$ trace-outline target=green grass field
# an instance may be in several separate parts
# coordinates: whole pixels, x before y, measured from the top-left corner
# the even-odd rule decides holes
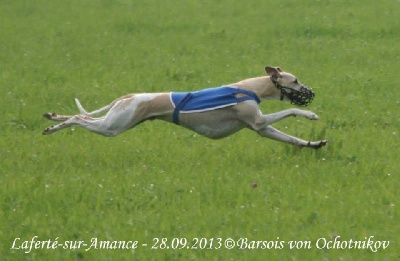
[[[399,188],[400,94],[400,29],[399,24],[400,2],[394,0],[337,1],[289,0],[275,1],[145,0],[25,1],[3,0],[0,6],[1,169],[0,174],[0,260],[398,260],[400,256]],[[73,114],[78,113],[72,98],[78,97],[88,110],[97,109],[121,95],[132,92],[196,90],[263,75],[265,65],[279,66],[295,75],[316,92],[316,98],[309,108],[320,116],[320,121],[312,122],[300,117],[287,119],[274,125],[287,133],[311,140],[328,138],[329,144],[321,150],[300,149],[260,137],[247,129],[222,140],[210,140],[179,127],[162,122],[147,122],[115,138],[106,138],[79,128],[67,129],[50,136],[42,136],[41,131],[52,124],[40,116],[46,112]],[[67,247],[28,249],[31,239],[42,241],[84,241],[89,245],[76,249]],[[138,241],[138,249],[88,249],[95,238],[99,241]],[[390,241],[386,249],[356,249],[344,246],[350,241],[369,241]],[[292,107],[289,103],[270,101],[261,104],[261,111],[268,113]],[[240,249],[240,239],[247,239],[249,248],[255,247],[257,240],[265,249]],[[339,234],[342,247],[323,246],[324,240],[332,242]],[[225,244],[230,237],[239,244],[228,250]],[[296,242],[299,249],[290,249],[290,241]]]

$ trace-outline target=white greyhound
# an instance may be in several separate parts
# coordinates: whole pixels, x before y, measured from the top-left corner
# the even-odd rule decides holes
[[[266,66],[265,70],[268,76],[246,79],[235,83],[216,88],[211,88],[195,92],[174,92],[129,94],[121,97],[104,107],[92,112],[87,112],[76,98],[76,104],[80,111],[79,115],[72,116],[58,115],[54,113],[47,113],[43,115],[45,118],[56,121],[63,121],[62,123],[45,129],[43,134],[49,134],[74,125],[83,127],[93,132],[106,136],[115,136],[147,120],[159,119],[180,125],[212,139],[224,138],[235,133],[244,128],[248,128],[255,131],[261,136],[288,143],[301,147],[308,147],[317,149],[327,144],[327,140],[313,141],[307,141],[282,133],[270,125],[289,116],[301,115],[311,120],[317,120],[318,116],[310,111],[293,108],[274,113],[263,115],[257,105],[263,100],[287,100],[296,105],[305,106],[312,102],[315,95],[312,90],[300,83],[294,75],[283,71],[278,67],[272,67]],[[105,116],[97,118],[92,116],[107,112]]]

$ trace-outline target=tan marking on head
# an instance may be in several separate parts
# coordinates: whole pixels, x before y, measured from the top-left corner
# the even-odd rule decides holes
[[[297,78],[297,77],[290,73],[284,72],[282,73],[281,74],[281,79],[280,77],[277,81],[280,85],[298,90],[302,87],[302,85],[298,79]]]

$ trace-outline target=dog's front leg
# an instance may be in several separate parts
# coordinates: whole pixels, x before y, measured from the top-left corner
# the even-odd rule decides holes
[[[289,109],[270,114],[264,115],[263,114],[260,118],[259,124],[264,125],[270,125],[283,119],[292,116],[303,116],[311,120],[318,120],[319,118],[316,114],[310,111],[298,109],[296,108],[292,108],[290,109]]]
[[[317,149],[326,145],[328,141],[324,140],[311,142],[307,141],[291,136],[280,131],[276,129],[271,126],[266,126],[258,131],[258,132],[261,136],[271,138],[271,139],[287,143],[298,146],[299,147],[308,147]]]

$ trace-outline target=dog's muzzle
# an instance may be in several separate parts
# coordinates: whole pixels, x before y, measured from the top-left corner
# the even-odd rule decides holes
[[[315,94],[312,90],[305,86],[302,86],[300,90],[300,91],[295,90],[291,88],[286,87],[282,87],[281,90],[282,95],[281,96],[281,101],[283,98],[283,96],[287,96],[290,99],[291,103],[296,105],[303,106],[308,106],[313,100],[315,96]]]
[[[311,89],[304,85],[301,87],[299,91],[292,88],[281,86],[278,82],[274,81],[273,80],[274,85],[281,91],[281,96],[280,100],[283,100],[284,96],[288,97],[290,99],[291,103],[296,105],[303,106],[308,106],[313,100],[315,96],[315,94]]]

